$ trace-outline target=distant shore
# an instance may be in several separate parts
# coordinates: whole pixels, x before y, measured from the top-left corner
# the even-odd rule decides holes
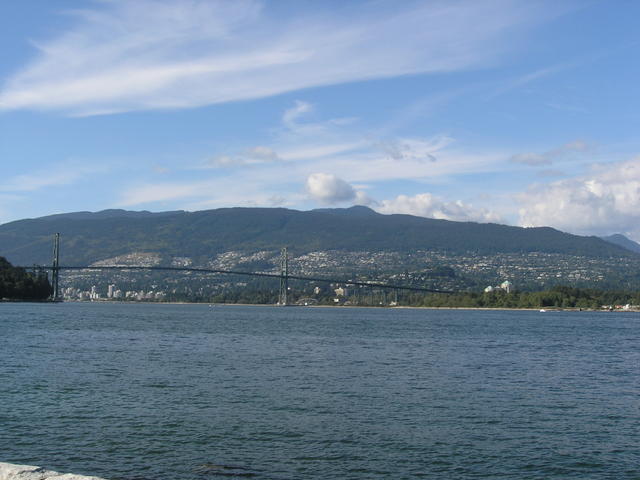
[[[614,312],[633,313],[640,313],[640,309],[599,309],[572,307],[486,307],[424,306],[396,305],[392,306],[386,305],[377,306],[367,305],[301,305],[291,304],[286,307],[343,309],[354,308],[379,309],[408,309],[431,310],[463,310],[486,311],[534,311],[543,313],[558,312],[597,312],[610,313]],[[215,307],[217,306],[260,307],[270,307],[281,308],[282,306],[275,304],[230,303],[189,302],[185,301],[157,302],[137,302],[105,300],[99,301],[86,301],[66,300],[61,303],[88,304],[117,304],[124,305],[128,304],[135,305],[195,305]],[[17,303],[59,303],[61,302],[43,301],[28,301],[12,300],[6,302]]]
[[[48,299],[41,300],[35,299],[12,299],[2,298],[1,300],[0,298],[0,303],[61,303],[61,301],[56,301]]]

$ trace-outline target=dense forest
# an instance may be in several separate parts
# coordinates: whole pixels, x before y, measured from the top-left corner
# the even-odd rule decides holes
[[[51,295],[52,289],[47,277],[44,273],[36,275],[28,272],[23,269],[12,266],[4,257],[0,257],[0,300],[45,300]]]
[[[435,294],[411,298],[409,303],[417,306],[436,307],[502,308],[569,308],[600,309],[604,306],[640,305],[640,292],[600,290],[575,288],[566,286],[558,286],[548,290],[533,292],[515,292],[509,293],[498,291],[480,293]]]

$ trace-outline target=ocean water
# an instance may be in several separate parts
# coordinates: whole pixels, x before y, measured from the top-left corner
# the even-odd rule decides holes
[[[38,465],[60,471],[102,476],[109,479],[154,480],[245,478],[266,479],[454,479],[477,478],[532,479],[640,479],[640,314],[628,313],[490,311],[117,304],[68,304],[0,304],[0,461]]]

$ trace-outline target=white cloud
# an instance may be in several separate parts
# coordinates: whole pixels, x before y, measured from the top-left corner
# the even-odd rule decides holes
[[[8,79],[0,93],[0,109],[40,109],[59,110],[76,116],[161,108],[181,108],[263,97],[303,88],[408,74],[446,72],[484,66],[493,62],[514,42],[503,41],[518,34],[545,15],[546,5],[509,0],[448,2],[397,2],[388,0],[351,4],[337,12],[328,4],[317,9],[315,14],[294,17],[290,14],[270,12],[271,3],[255,0],[237,0],[230,2],[218,0],[141,0],[134,2],[114,0],[100,3],[91,9],[73,11],[76,23],[70,30],[38,45],[38,55],[31,63]],[[303,103],[289,120],[293,121],[306,107]]]
[[[549,185],[534,187],[519,196],[520,206],[520,223],[525,226],[551,226],[574,233],[585,234],[596,234],[625,233],[640,241],[640,157],[629,161],[597,165],[589,175],[554,182]]]
[[[371,204],[372,200],[363,191],[355,189],[352,185],[332,174],[322,173],[314,173],[309,175],[306,181],[306,190],[310,197],[319,202],[325,205],[330,205],[349,202],[354,204],[365,205]]]
[[[400,195],[393,199],[388,200],[384,200],[375,208],[378,212],[386,214],[406,214],[430,218],[460,221],[489,222],[500,223],[504,223],[502,219],[497,213],[481,208],[475,208],[471,205],[460,201],[445,201],[429,193],[422,193],[411,197],[404,195]]]
[[[320,173],[314,173],[307,178],[306,185],[306,189],[310,196],[324,204],[332,204],[351,201],[356,198],[356,191],[350,184],[332,174]]]

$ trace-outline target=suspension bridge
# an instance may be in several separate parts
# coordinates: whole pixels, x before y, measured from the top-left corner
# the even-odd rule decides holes
[[[311,282],[332,283],[350,286],[376,288],[393,291],[407,291],[431,293],[456,293],[448,290],[442,290],[416,286],[398,285],[373,281],[359,281],[351,279],[319,277],[300,275],[294,275],[289,272],[288,252],[286,247],[281,250],[279,273],[257,272],[250,272],[234,270],[193,267],[149,266],[121,265],[102,265],[98,266],[92,265],[60,265],[60,234],[56,233],[54,237],[52,265],[45,266],[21,267],[23,268],[50,271],[51,275],[52,295],[51,301],[60,301],[59,275],[61,271],[99,270],[104,271],[146,271],[183,272],[194,272],[206,274],[221,274],[239,276],[274,278],[279,279],[280,284],[278,304],[284,306],[289,305],[289,280],[297,280]]]

